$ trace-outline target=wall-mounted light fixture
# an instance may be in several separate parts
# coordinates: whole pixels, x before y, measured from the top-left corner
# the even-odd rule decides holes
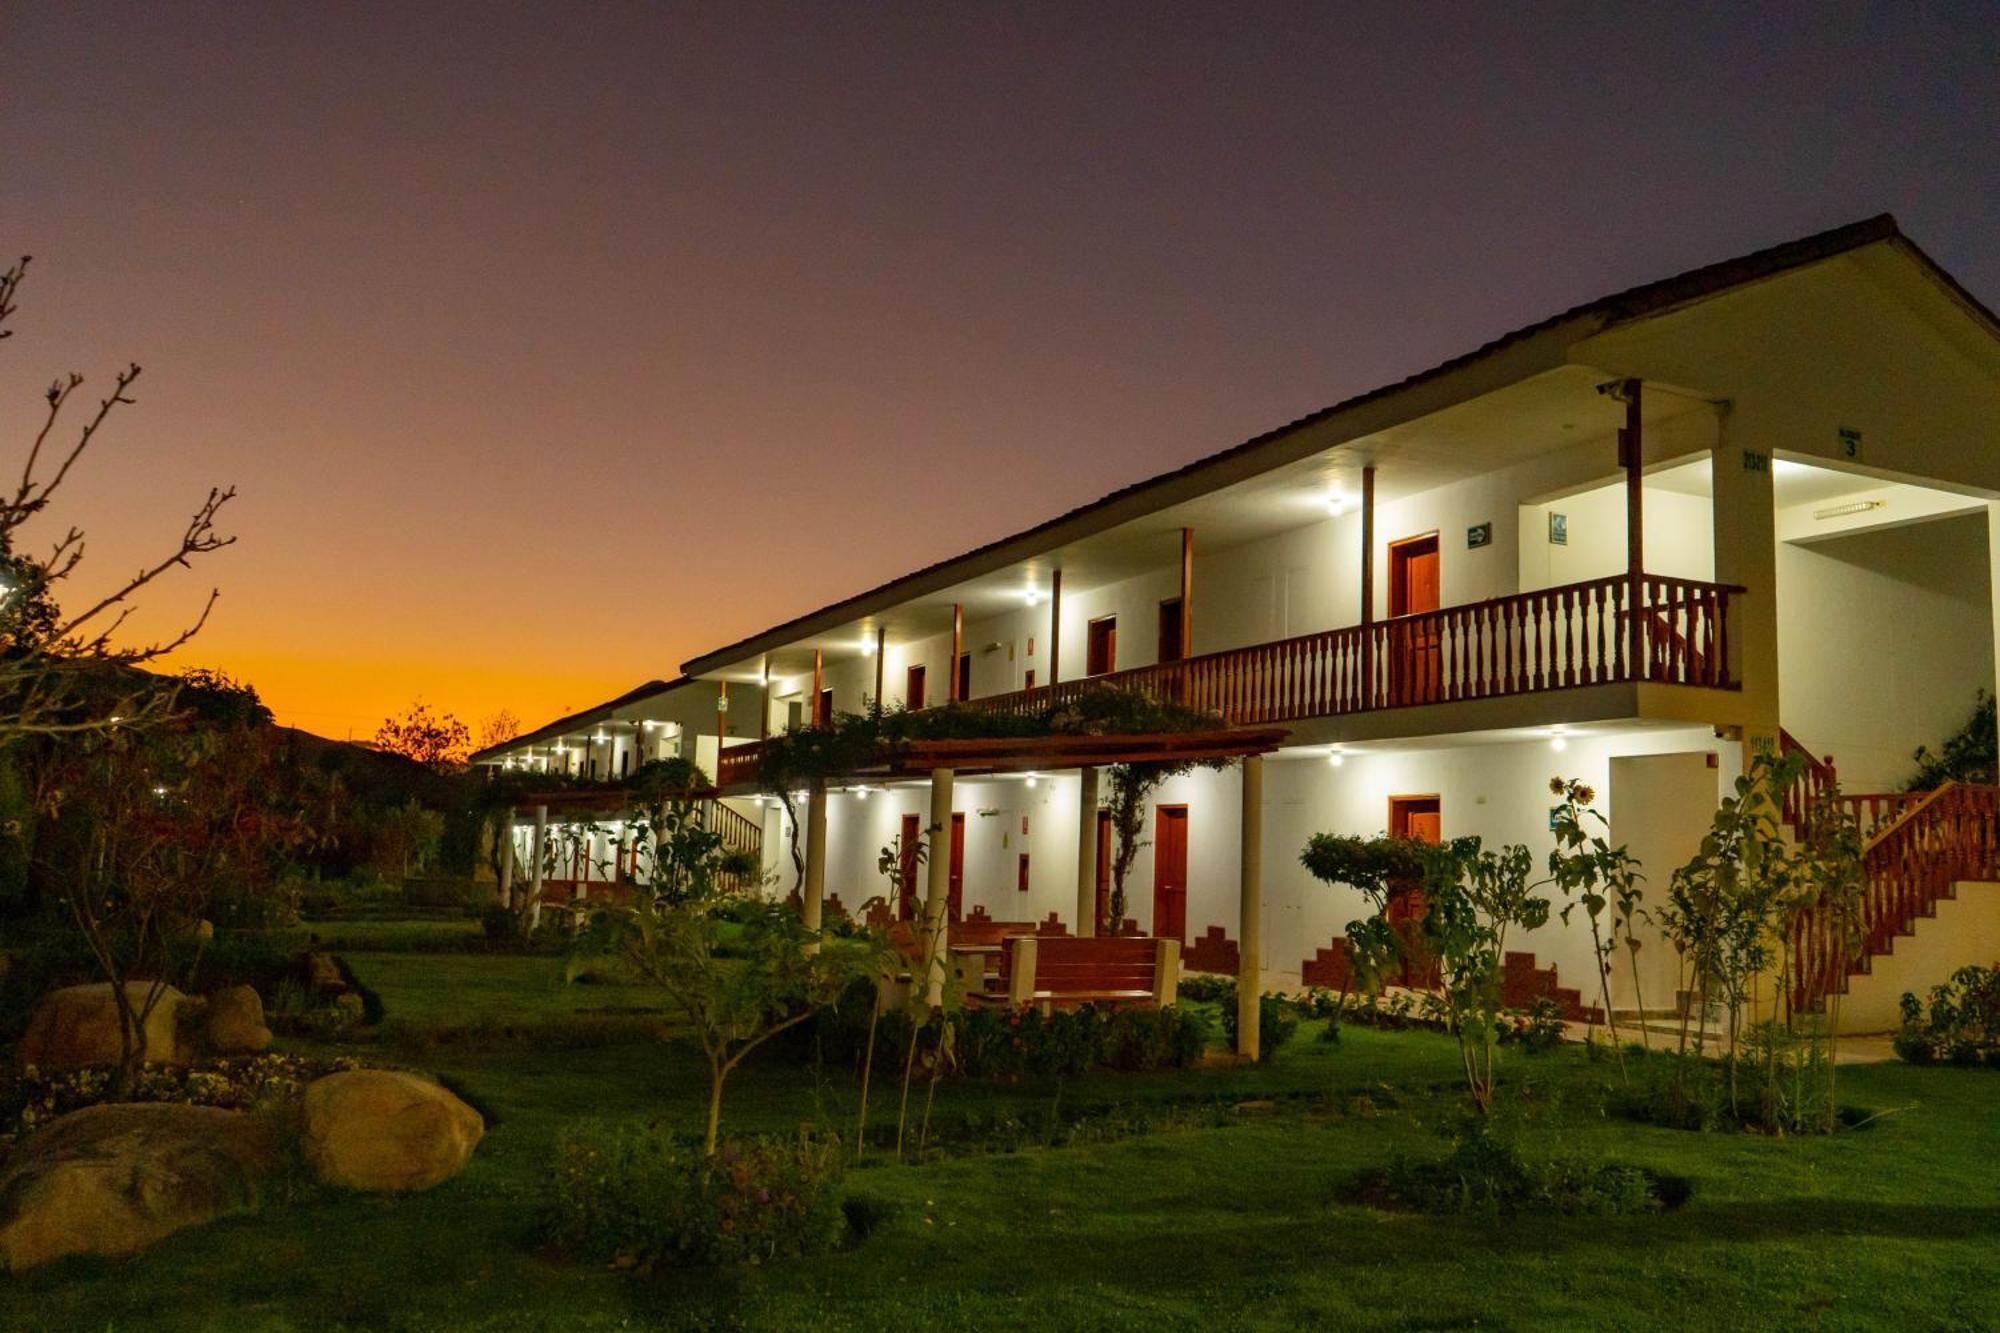
[[[1886,507],[1886,500],[1875,499],[1849,502],[1814,510],[1813,515],[1814,520],[1826,520],[1859,514]]]

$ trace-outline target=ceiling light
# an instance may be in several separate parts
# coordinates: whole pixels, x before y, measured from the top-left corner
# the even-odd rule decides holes
[[[1035,788],[1038,784],[1038,775],[1034,773],[1029,773],[1026,777],[1026,783],[1029,788]]]
[[[1567,748],[1567,737],[1561,729],[1557,729],[1550,733],[1550,747],[1553,751],[1561,752]]]
[[[1850,502],[1814,510],[1813,515],[1814,520],[1825,520],[1868,512],[1886,506],[1886,500],[1875,499]]]
[[[860,653],[864,656],[871,656],[875,653],[876,645],[874,639],[871,637],[864,637],[859,646]]]
[[[1337,516],[1345,512],[1349,502],[1348,498],[1343,492],[1336,490],[1331,492],[1326,496],[1325,503],[1329,514]]]
[[[1039,605],[1041,598],[1041,594],[1039,590],[1035,588],[1029,588],[1023,593],[1026,604],[1031,607]]]

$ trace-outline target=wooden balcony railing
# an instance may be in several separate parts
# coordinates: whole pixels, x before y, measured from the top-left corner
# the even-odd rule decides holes
[[[1734,689],[1729,666],[1730,603],[1745,590],[1737,586],[1649,575],[1636,579],[1619,575],[1041,687],[964,701],[960,708],[1019,715],[1044,711],[1099,689],[1126,689],[1220,716],[1230,726],[1260,725],[1418,705],[1484,699],[1608,683],[1640,681]],[[763,747],[751,744],[724,748],[718,761],[717,786],[732,791],[754,784]]]
[[[1644,681],[1734,689],[1728,665],[1729,609],[1740,587],[1657,576],[1616,576],[1340,629],[970,701],[966,708],[1011,713],[1037,712],[1096,689],[1128,689],[1220,716],[1231,725],[1255,725],[1419,705],[1482,699],[1615,682]]]

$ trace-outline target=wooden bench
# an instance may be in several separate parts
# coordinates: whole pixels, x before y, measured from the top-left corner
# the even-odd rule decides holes
[[[1042,1011],[1091,1003],[1120,1003],[1160,1006],[1174,1003],[1178,992],[1180,941],[1142,937],[1086,937],[1018,935],[1006,940],[993,984],[978,998],[1012,1007],[1038,1006]]]

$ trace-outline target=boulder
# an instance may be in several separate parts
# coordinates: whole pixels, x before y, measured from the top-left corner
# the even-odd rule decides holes
[[[323,1182],[364,1191],[425,1190],[459,1173],[485,1132],[481,1115],[444,1087],[408,1074],[383,1070],[351,1070],[328,1075],[308,1084],[302,1099],[306,1155]]]
[[[259,1052],[267,1048],[273,1037],[265,1023],[260,995],[253,987],[245,985],[224,989],[208,997],[203,1033],[204,1044],[212,1052],[223,1055],[245,1054]]]
[[[58,989],[44,994],[37,1002],[16,1051],[18,1063],[46,1071],[117,1062],[121,1057],[120,1026],[112,984],[101,982]],[[175,987],[164,987],[144,1025],[146,1041],[145,1059],[154,1063],[185,1064],[189,1054],[177,1036],[178,1012],[184,998]],[[153,982],[127,981],[126,994],[135,1014],[143,1008]]]
[[[143,1249],[175,1231],[255,1206],[260,1181],[276,1168],[279,1157],[274,1134],[267,1124],[249,1113],[168,1103],[122,1103],[91,1106],[56,1119],[17,1144],[0,1179],[0,1269],[18,1271],[71,1254],[123,1254]]]

